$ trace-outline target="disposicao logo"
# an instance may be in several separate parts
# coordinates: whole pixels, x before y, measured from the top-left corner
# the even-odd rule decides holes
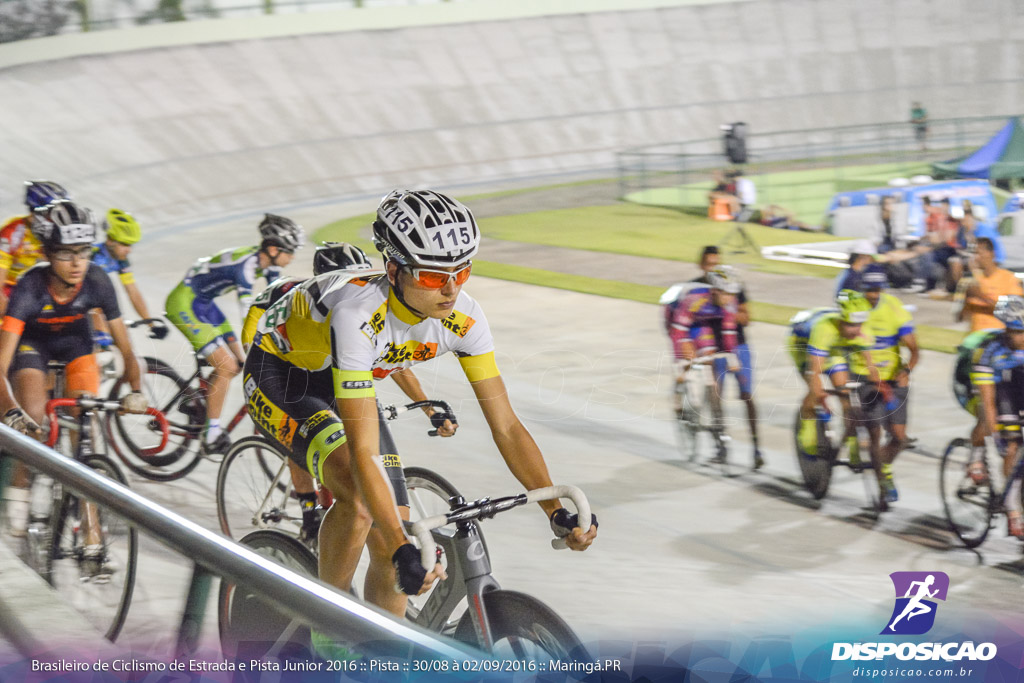
[[[949,584],[948,574],[937,572],[895,572],[890,575],[896,594],[895,606],[887,624],[879,634],[920,635],[928,632],[934,624],[937,608],[936,600],[946,601]]]
[[[890,575],[895,591],[895,603],[892,613],[880,635],[921,635],[927,633],[934,625],[938,605],[937,601],[946,601],[949,585],[949,576],[942,572],[895,572]],[[832,660],[879,660],[893,655],[900,660],[986,661],[994,658],[997,652],[996,645],[988,642],[976,644],[971,641],[961,642],[881,642],[833,643]]]

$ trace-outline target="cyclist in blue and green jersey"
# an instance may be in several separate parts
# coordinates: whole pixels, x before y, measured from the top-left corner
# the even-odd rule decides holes
[[[977,421],[971,436],[973,451],[967,474],[978,484],[986,484],[989,478],[983,458],[985,437],[993,436],[1002,442],[1004,477],[1009,477],[1015,464],[1021,440],[1020,420],[1024,414],[1024,296],[999,296],[993,315],[1006,326],[1004,330],[981,330],[970,334],[959,347],[954,376],[954,392],[959,402]],[[1017,479],[1010,483],[1011,491],[1007,497],[1010,507],[1007,514],[1010,535],[1024,538],[1024,516],[1021,509],[1021,481]]]
[[[210,378],[204,446],[207,453],[224,453],[230,446],[230,438],[222,430],[219,421],[231,379],[237,375],[245,361],[244,351],[225,316],[215,302],[215,298],[236,291],[240,308],[241,320],[245,320],[253,298],[253,286],[259,277],[270,283],[279,277],[282,268],[290,263],[296,250],[302,246],[303,229],[289,218],[267,214],[258,227],[262,242],[257,246],[228,249],[196,262],[187,273],[184,280],[171,292],[166,301],[166,316],[188,339],[196,353],[214,368]]]

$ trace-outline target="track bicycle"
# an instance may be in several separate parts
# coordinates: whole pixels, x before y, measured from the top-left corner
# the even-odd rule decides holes
[[[169,445],[165,450],[153,453],[153,443],[160,440],[159,428],[156,423],[141,416],[112,414],[106,421],[108,440],[123,463],[134,473],[153,481],[171,481],[187,476],[199,463],[206,453],[203,435],[207,416],[210,364],[193,352],[195,369],[187,379],[162,360],[149,356],[139,359],[147,364],[143,376],[143,391],[152,405],[168,418],[170,433]],[[229,435],[248,415],[244,402],[224,428]],[[115,382],[109,393],[110,400],[116,400],[131,390],[122,379]],[[156,318],[132,324],[148,324]],[[120,439],[113,438],[115,430]]]
[[[277,445],[260,435],[241,438],[231,445],[219,467],[216,484],[217,515],[221,530],[227,536],[237,540],[257,529],[274,528],[299,538],[303,520],[300,505],[291,478],[288,455]],[[403,405],[384,405],[379,408],[384,419],[390,421],[405,413],[419,408],[430,407],[454,415],[449,403],[438,400],[426,400]],[[319,502],[323,509],[330,507],[330,495],[326,488],[318,487]],[[316,537],[307,537],[308,546],[315,549]],[[437,436],[436,428],[427,432],[431,436]]]
[[[32,483],[32,504],[24,549],[25,561],[61,594],[68,604],[80,612],[112,642],[117,636],[123,625],[133,594],[137,560],[137,532],[127,522],[98,504],[84,499],[48,477],[36,474]],[[109,413],[122,410],[121,402],[84,396],[77,398],[58,398],[49,400],[46,405],[48,436],[47,445],[117,483],[127,487],[126,478],[114,461],[104,454],[102,435],[95,423],[97,412]],[[48,366],[56,374],[54,394],[64,394],[64,363],[50,361]],[[162,426],[165,441],[167,425],[159,411],[149,407],[148,416]]]
[[[729,367],[739,366],[735,353],[717,352],[681,363],[686,377],[683,382],[677,382],[673,390],[677,394],[680,407],[676,416],[676,428],[682,454],[691,462],[695,462],[700,452],[700,434],[708,434],[714,454],[708,461],[720,467],[727,477],[735,474],[728,458],[728,445],[731,439],[726,432],[721,398],[718,394],[718,388],[714,373],[714,362],[719,359],[725,359]],[[698,379],[693,379],[693,373],[698,373]]]
[[[798,408],[794,428],[794,440],[798,462],[805,487],[818,501],[826,496],[831,483],[833,469],[838,466],[846,467],[856,474],[861,474],[869,507],[878,511],[886,511],[889,505],[881,494],[878,476],[878,453],[872,452],[870,435],[867,428],[859,393],[863,383],[852,379],[839,389],[828,389],[824,392],[829,398],[827,412],[819,412],[816,423],[817,435],[817,454],[806,453],[800,442],[801,414]],[[849,412],[844,416],[841,397],[848,397]]]
[[[528,594],[502,589],[492,575],[488,549],[480,534],[479,521],[530,503],[567,497],[574,501],[580,519],[590,520],[590,506],[581,490],[571,486],[554,486],[505,497],[467,502],[459,495],[451,496],[447,510],[406,524],[420,545],[421,561],[432,568],[439,558],[449,578],[438,583],[418,601],[411,598],[407,618],[428,629],[449,636],[500,658],[524,661],[544,661],[589,658],[578,636],[551,608]],[[225,654],[235,654],[240,643],[251,646],[262,638],[261,651],[308,650],[310,629],[278,613],[241,587],[223,583],[220,594],[221,640]],[[298,541],[280,532],[260,530],[243,539],[243,543],[297,571],[316,568],[316,557]],[[431,494],[436,504],[439,494],[455,490],[452,485],[437,474],[422,469],[414,476],[408,476],[410,493]],[[553,547],[566,547],[564,538],[552,540]],[[460,606],[468,602],[474,607],[460,612]]]
[[[973,450],[969,439],[956,438],[949,443],[942,457],[940,475],[940,492],[946,519],[951,529],[967,548],[975,548],[983,543],[994,524],[994,518],[1006,511],[1012,482],[1024,479],[1024,449],[1018,448],[1017,460],[1001,491],[992,482],[992,472],[1003,472],[1003,448],[992,436],[985,438],[985,448],[981,455],[981,467],[972,468]],[[1020,501],[1024,505],[1024,489]]]

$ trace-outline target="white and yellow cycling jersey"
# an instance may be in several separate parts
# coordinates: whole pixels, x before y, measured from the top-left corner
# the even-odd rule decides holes
[[[386,275],[356,277],[347,273],[326,273],[298,285],[265,311],[259,321],[253,342],[255,346],[299,368],[312,372],[333,369],[336,396],[340,399],[374,395],[372,380],[384,379],[390,373],[450,352],[457,356],[470,382],[497,376],[493,340],[484,314],[477,302],[464,292],[459,293],[453,312],[445,319],[418,318],[394,296]]]

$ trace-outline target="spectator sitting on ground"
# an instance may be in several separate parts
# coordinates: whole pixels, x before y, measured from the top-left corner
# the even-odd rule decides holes
[[[795,219],[792,213],[777,205],[771,204],[760,211],[760,224],[773,228],[808,231],[817,231],[814,227]]]
[[[738,210],[738,200],[736,196],[736,186],[735,181],[731,179],[731,174],[726,174],[719,170],[715,170],[712,174],[714,185],[708,194],[709,216],[713,210],[716,201],[725,200],[728,202],[730,215],[735,215]]]
[[[988,237],[979,237],[976,242],[977,246],[972,269],[972,277],[964,280],[965,299],[963,307],[956,317],[957,321],[969,320],[971,332],[984,329],[1001,329],[1005,325],[992,315],[996,302],[1001,295],[1024,295],[1024,290],[1015,274],[996,265],[994,242]]]
[[[869,240],[863,239],[856,241],[852,246],[849,258],[849,267],[838,276],[835,294],[845,289],[850,289],[858,291],[863,291],[860,279],[865,269],[875,262],[877,253],[875,245]]]

